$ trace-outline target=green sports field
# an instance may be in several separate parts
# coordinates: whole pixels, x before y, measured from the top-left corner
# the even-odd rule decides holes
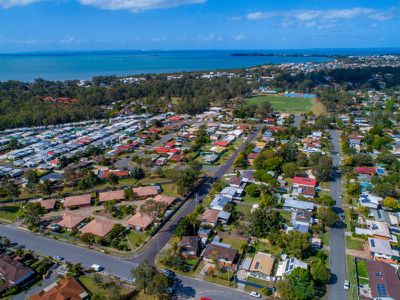
[[[258,96],[246,99],[247,104],[252,104],[259,105],[264,102],[269,101],[272,105],[275,111],[290,113],[306,113],[312,110],[313,106],[313,99],[297,98],[291,98],[278,95],[268,95],[264,96]]]

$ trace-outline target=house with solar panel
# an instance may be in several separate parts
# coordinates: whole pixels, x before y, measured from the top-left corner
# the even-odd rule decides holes
[[[301,261],[294,257],[288,259],[284,253],[281,258],[282,258],[282,260],[278,265],[277,271],[275,276],[278,280],[279,279],[283,278],[285,275],[289,275],[294,269],[299,268],[307,269],[307,263]]]

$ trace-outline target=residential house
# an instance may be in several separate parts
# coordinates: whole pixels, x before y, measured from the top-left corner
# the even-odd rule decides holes
[[[146,186],[144,187],[140,187],[134,188],[132,189],[135,194],[141,199],[153,198],[159,194],[159,191],[157,187],[155,186]]]
[[[400,277],[399,272],[397,268],[391,265],[381,261],[368,261],[367,265],[369,284],[371,291],[371,295],[374,300],[400,300]]]
[[[210,226],[215,227],[218,223],[225,224],[227,223],[230,217],[230,213],[226,212],[222,210],[206,208],[204,212],[202,214],[200,218],[201,222],[201,224]]]
[[[106,236],[113,228],[115,224],[112,222],[106,220],[94,219],[79,230],[83,233],[87,233],[102,237]]]
[[[358,203],[362,206],[367,207],[371,209],[377,209],[380,204],[383,200],[383,198],[376,196],[373,195],[369,193],[362,193],[359,198],[358,201]]]
[[[294,257],[292,258],[286,258],[286,255],[283,255],[282,260],[278,265],[276,276],[281,278],[291,273],[294,269],[299,267],[305,269],[307,269],[307,263],[305,263],[301,261]]]
[[[181,256],[186,259],[191,259],[196,258],[199,250],[199,237],[195,236],[183,236],[178,244],[180,257]]]
[[[143,214],[139,212],[138,212],[135,214],[129,219],[126,222],[127,225],[132,227],[136,229],[136,230],[140,230],[142,231],[146,230],[150,227],[153,222],[153,218],[149,215],[147,214]]]
[[[125,199],[125,195],[124,190],[114,190],[116,191],[100,192],[99,195],[99,202],[102,203],[109,201],[115,200],[117,201],[121,201]]]
[[[299,209],[300,210],[293,211],[291,215],[291,221],[292,225],[300,225],[308,227],[314,222],[311,211],[307,210]]]
[[[54,283],[42,290],[37,294],[31,296],[30,299],[33,300],[83,300],[90,299],[90,295],[80,283],[72,277],[70,276],[59,281]]]
[[[368,238],[368,243],[371,255],[373,256],[375,260],[380,261],[384,261],[388,263],[397,263],[400,261],[400,257],[399,250],[392,248],[392,247],[389,240],[387,240],[376,238]]]
[[[55,198],[51,199],[43,199],[38,201],[43,209],[47,211],[50,211],[54,209],[57,201],[57,199],[53,199]]]
[[[275,259],[271,254],[260,252],[258,252],[254,257],[251,264],[249,269],[250,273],[250,276],[258,278],[265,280],[271,280],[273,279],[272,275]]]
[[[296,188],[307,188],[305,187],[311,188],[315,188],[317,185],[317,180],[312,178],[295,176],[293,179],[293,187]]]
[[[91,202],[91,194],[82,194],[84,195],[66,197],[64,200],[63,204],[65,208],[71,209],[88,206],[90,206]]]
[[[205,262],[213,263],[215,259],[220,266],[229,268],[233,269],[235,266],[235,261],[237,253],[237,250],[220,246],[219,245],[207,244],[206,248],[205,249],[202,254],[203,258]]]
[[[154,199],[156,202],[160,202],[164,203],[169,206],[169,205],[173,204],[176,200],[176,197],[164,195],[158,194],[160,195],[157,195]]]
[[[59,226],[68,230],[72,230],[77,228],[78,226],[86,217],[81,215],[68,212],[65,212],[56,223]]]
[[[1,254],[0,257],[0,294],[8,289],[15,287],[25,282],[31,278],[35,274],[33,270],[16,260],[11,259],[7,254]]]
[[[224,206],[231,201],[231,199],[227,197],[220,195],[216,195],[210,204],[210,208],[213,209],[219,210],[223,210]]]
[[[315,208],[315,204],[311,202],[302,201],[293,199],[294,198],[286,198],[284,201],[283,207],[287,209],[295,210],[299,209],[312,211]]]

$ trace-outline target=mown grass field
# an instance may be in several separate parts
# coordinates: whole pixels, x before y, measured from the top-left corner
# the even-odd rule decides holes
[[[316,101],[313,99],[295,98],[291,98],[278,95],[266,95],[264,96],[258,96],[250,98],[246,100],[248,104],[255,105],[259,105],[265,102],[269,101],[273,106],[274,110],[281,112],[290,113],[306,113],[313,110],[313,103]]]

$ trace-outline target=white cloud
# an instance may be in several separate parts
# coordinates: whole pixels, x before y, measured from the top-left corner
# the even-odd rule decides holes
[[[15,6],[23,6],[31,4],[36,2],[40,2],[42,0],[0,0],[0,7],[7,8],[9,8]]]
[[[237,35],[232,36],[232,39],[235,41],[241,41],[245,39],[246,39],[245,35],[241,34]]]
[[[379,10],[368,8],[358,7],[347,9],[321,10],[302,10],[282,11],[260,12],[253,12],[246,15],[246,18],[250,20],[255,20],[270,19],[276,17],[293,18],[299,21],[304,22],[308,22],[322,20],[331,20],[350,19],[354,18],[361,17],[367,18],[375,20],[387,20],[392,18],[395,16],[395,12],[392,10]]]
[[[102,9],[119,10],[126,9],[124,10],[138,11],[151,9],[166,8],[176,7],[184,5],[199,4],[205,3],[208,0],[78,0],[81,4],[94,6]]]

